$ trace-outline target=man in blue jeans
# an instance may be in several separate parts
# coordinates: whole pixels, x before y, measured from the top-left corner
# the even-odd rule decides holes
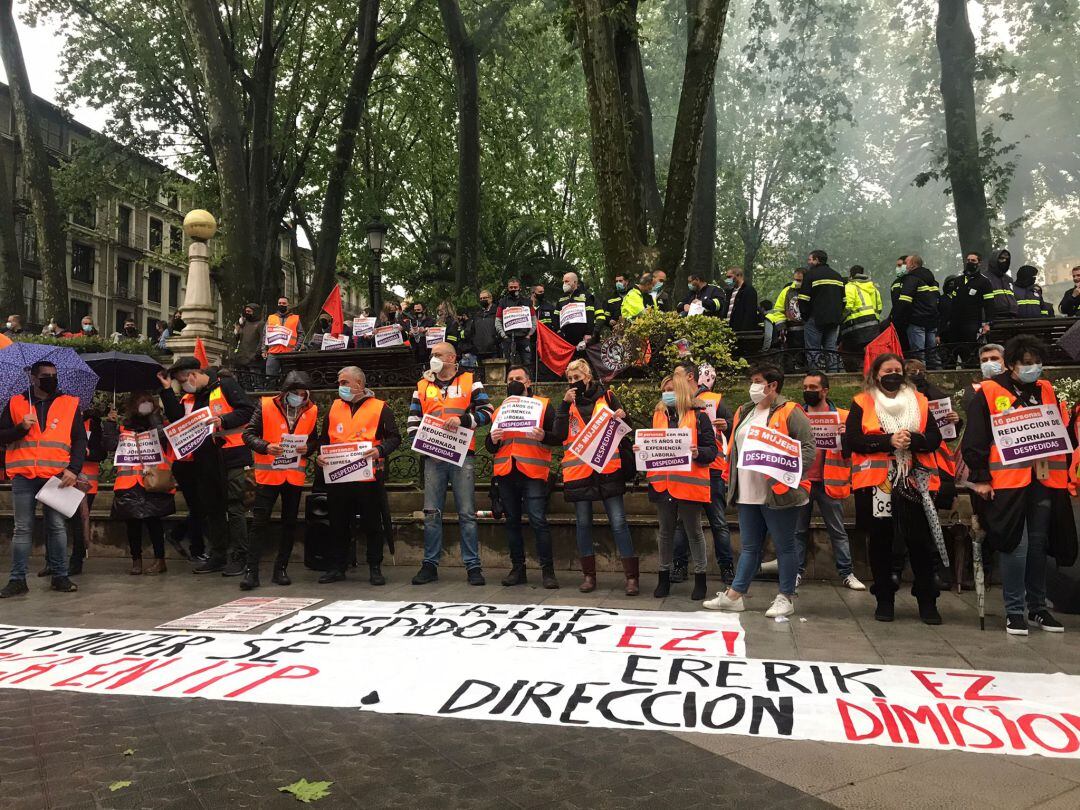
[[[554,412],[546,398],[532,396],[532,383],[526,368],[514,365],[507,374],[507,395],[522,400],[537,400],[542,406],[539,427],[516,430],[503,427],[498,415],[503,406],[495,412],[493,426],[485,443],[493,458],[493,477],[506,516],[506,532],[512,571],[501,581],[504,586],[527,584],[522,518],[523,510],[526,514],[535,537],[544,589],[555,589],[559,587],[554,571],[551,533],[546,516],[549,495],[548,482],[552,457],[551,447],[561,443],[554,435]]]
[[[443,511],[448,486],[452,486],[458,515],[462,558],[469,584],[480,586],[485,584],[480,561],[476,523],[474,471],[475,438],[462,467],[438,458],[424,457],[424,560],[412,583],[422,585],[438,581],[438,567],[443,548]],[[442,420],[448,429],[455,430],[459,427],[475,429],[491,422],[492,408],[482,384],[471,372],[463,371],[458,366],[456,350],[452,344],[443,342],[432,347],[429,368],[418,383],[411,400],[408,421],[408,433],[410,440],[414,438],[424,416],[430,416]]]
[[[846,289],[843,277],[829,266],[827,252],[816,249],[809,254],[806,271],[798,295],[799,307],[804,325],[804,335],[808,367],[831,371],[842,371],[842,364],[837,349],[840,325],[843,321],[846,302]]]
[[[84,464],[87,441],[78,398],[58,392],[57,368],[50,362],[37,362],[30,368],[29,395],[19,394],[11,398],[0,419],[0,444],[7,446],[5,461],[6,473],[11,480],[14,511],[13,564],[9,582],[0,592],[0,599],[28,594],[26,581],[37,495],[51,477],[59,478],[61,487],[66,488],[75,484]],[[68,578],[66,517],[59,512],[43,504],[46,529],[47,565],[52,574],[51,589],[62,592],[74,592],[78,587]]]
[[[929,369],[941,368],[936,347],[940,316],[939,311],[940,289],[932,272],[923,266],[923,259],[916,254],[909,254],[906,259],[907,273],[902,277],[899,295],[891,317],[898,330],[902,330],[908,341],[907,358],[923,360]]]

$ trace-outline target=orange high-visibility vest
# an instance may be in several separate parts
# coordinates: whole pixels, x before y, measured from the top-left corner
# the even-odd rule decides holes
[[[729,462],[728,457],[728,444],[726,439],[719,430],[714,429],[716,438],[717,453],[716,457],[709,468],[723,473],[727,471]],[[723,398],[723,394],[709,391],[698,393],[698,399],[707,402],[715,402],[718,406]]]
[[[441,420],[446,420],[455,416],[460,417],[467,413],[471,405],[474,376],[471,372],[463,372],[444,389],[423,377],[418,383],[417,388],[423,414],[432,416]],[[470,446],[470,451],[475,451],[475,433]]]
[[[856,490],[872,487],[879,487],[886,482],[893,452],[868,454],[852,453],[851,461],[852,475],[852,487]],[[865,435],[886,435],[877,416],[874,400],[869,392],[861,392],[854,397],[854,401],[862,408],[862,430]],[[930,472],[929,490],[934,491],[940,490],[940,477],[935,453],[913,453],[914,459]],[[929,416],[928,401],[924,395],[914,392],[919,406],[920,418],[919,432],[925,433]]]
[[[209,399],[209,406],[212,416],[222,418],[234,410],[227,400],[220,386],[212,390]],[[244,447],[242,436],[245,425],[230,429],[220,428],[214,432],[213,436],[222,440],[221,447],[226,448]]]
[[[586,425],[576,404],[572,403],[570,407],[570,414],[568,435],[564,443],[565,450],[561,465],[563,482],[588,479],[595,471],[585,462],[572,453],[569,448]],[[621,470],[621,461],[618,453],[614,453],[601,474],[610,474]],[[599,412],[612,410],[605,400],[601,398],[595,403],[593,417]]]
[[[370,396],[360,404],[355,413],[352,412],[350,404],[340,399],[335,399],[329,412],[327,432],[332,443],[361,442],[370,442],[373,447],[379,447],[382,442],[376,436],[382,413],[386,406],[385,402]],[[386,460],[380,457],[375,461],[375,469],[377,473],[382,470]]]
[[[525,476],[539,480],[544,480],[548,478],[552,456],[551,448],[519,431],[506,431],[494,458],[493,475],[500,477],[510,475],[515,464]],[[542,415],[547,410],[549,401],[547,397],[534,397],[543,403]],[[498,408],[494,413],[497,418]]]
[[[286,433],[309,436],[315,431],[318,407],[312,402],[306,403],[297,420],[295,427],[290,432],[286,417],[276,403],[274,396],[268,396],[261,399],[262,437],[268,444],[278,444]],[[273,468],[274,457],[268,454],[254,453],[255,480],[258,485],[277,486],[286,483],[301,487],[305,484],[307,461],[301,453],[296,466],[289,468]]]
[[[123,467],[115,467],[116,475],[113,487],[113,491],[121,491],[132,488],[137,484],[145,489],[143,474],[144,466]],[[170,455],[169,451],[164,451],[164,461],[156,465],[149,465],[161,470],[167,471],[171,469]],[[126,436],[135,435],[136,431],[120,428],[120,436]],[[170,492],[175,493],[175,486]]]
[[[284,326],[290,330],[291,334],[287,345],[272,345],[267,347],[267,353],[274,354],[292,352],[296,348],[300,323],[300,317],[295,314],[290,314],[283,318],[279,315],[275,313],[267,317],[267,326]]]
[[[710,478],[710,465],[702,465],[692,462],[690,471],[667,472],[659,471],[646,473],[647,482],[658,492],[668,492],[671,497],[677,500],[707,503],[711,501]],[[691,429],[692,446],[697,446],[697,411],[689,410],[680,421],[679,427]],[[669,420],[666,411],[653,411],[653,428],[663,430],[670,429]]]
[[[1045,462],[1048,469],[1046,479],[1038,479],[1046,487],[1063,490],[1069,486],[1070,454],[1055,455],[1038,461],[1004,465],[998,446],[994,443],[990,446],[989,465],[992,488],[997,489],[1016,489],[1028,486],[1032,480],[1032,472],[1041,462]],[[1016,403],[1016,397],[1005,388],[992,380],[982,382],[981,393],[985,396],[991,416],[1013,409]],[[1037,383],[1040,391],[1041,403],[1045,405],[1058,405],[1063,423],[1068,424],[1068,417],[1064,405],[1060,403],[1051,382],[1039,379]]]
[[[80,405],[77,397],[61,394],[54,399],[49,408],[45,424],[34,424],[23,438],[8,445],[5,458],[5,467],[8,478],[19,476],[32,479],[52,477],[61,473],[70,463],[72,428],[79,414]],[[9,407],[13,423],[17,425],[32,409],[26,395],[19,394],[11,398]]]
[[[851,493],[851,466],[850,459],[845,458],[839,446],[836,450],[825,450],[823,473],[823,480],[826,493],[829,497],[836,499],[843,499],[849,497]],[[841,425],[845,425],[850,411],[840,408],[836,408]]]
[[[88,460],[84,462],[81,475],[85,477],[89,484],[89,488],[87,494],[95,494],[99,491],[100,463]],[[91,419],[85,419],[84,426],[88,441],[91,433]]]
[[[769,418],[767,427],[790,437],[791,435],[788,421],[791,414],[798,406],[794,401],[787,401],[776,409]],[[779,496],[788,493],[793,488],[775,480],[771,485],[772,491]],[[798,486],[807,492],[811,490],[811,482],[805,478],[807,470],[803,469],[803,477]],[[735,413],[732,434],[734,438],[741,420],[741,410]],[[730,467],[725,472],[724,481],[730,482]]]

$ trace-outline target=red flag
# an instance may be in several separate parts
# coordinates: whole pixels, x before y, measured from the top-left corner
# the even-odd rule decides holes
[[[884,331],[866,346],[864,357],[864,375],[868,372],[874,360],[882,354],[893,353],[903,358],[902,347],[894,325],[890,324]]]
[[[201,339],[197,337],[196,340],[193,352],[194,356],[200,363],[200,368],[204,369],[210,366],[204,345]]]
[[[344,321],[340,285],[335,285],[320,310],[330,315],[333,319],[330,332],[331,335],[341,335],[344,331]]]
[[[573,358],[575,351],[574,345],[566,341],[560,336],[542,323],[538,321],[537,342],[537,350],[540,360],[553,372],[561,376],[565,373],[566,368]]]

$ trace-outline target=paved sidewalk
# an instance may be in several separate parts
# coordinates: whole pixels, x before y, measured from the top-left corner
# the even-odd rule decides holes
[[[5,730],[0,745],[0,807],[288,807],[296,803],[274,789],[302,778],[336,782],[317,807],[618,807],[816,807],[928,807],[971,808],[1080,807],[1080,762],[1034,756],[1018,757],[699,734],[673,734],[525,725],[299,707],[0,689],[0,719]],[[936,629],[920,624],[912,597],[901,595],[894,624],[872,621],[873,596],[815,582],[801,587],[794,620],[777,623],[763,617],[776,585],[758,581],[743,619],[749,657],[1080,674],[1080,617],[1061,616],[1068,629],[1064,635],[1033,632],[1027,639],[1005,636],[998,588],[988,593],[988,630],[980,633],[972,594],[944,594],[939,602],[945,623]],[[241,596],[236,579],[192,575],[178,562],[162,578],[128,576],[124,560],[90,559],[76,595],[50,593],[45,579],[33,579],[29,598],[0,601],[0,623],[143,629]],[[252,595],[356,599],[539,603],[695,611],[684,583],[665,601],[651,598],[652,578],[643,579],[640,598],[622,596],[621,577],[601,574],[598,592],[580,595],[575,574],[563,573],[561,591],[544,591],[538,583],[507,589],[497,584],[504,572],[490,570],[485,588],[467,586],[462,569],[446,569],[437,585],[411,587],[412,568],[386,566],[387,588],[372,588],[362,567],[346,583],[318,586],[315,573],[292,565],[293,587],[266,585]],[[111,793],[108,784],[130,779],[132,787]]]

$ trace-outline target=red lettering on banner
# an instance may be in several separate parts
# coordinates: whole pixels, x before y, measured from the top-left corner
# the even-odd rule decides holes
[[[980,744],[970,742],[965,740],[964,745],[971,748],[991,750],[1004,747],[1004,743],[999,737],[980,725],[978,725],[966,719],[964,715],[969,711],[986,711],[978,707],[955,706],[952,713],[958,723],[983,734],[988,738],[989,742]]]
[[[620,647],[642,649],[652,649],[651,645],[647,644],[632,644],[631,640],[639,629],[659,629],[654,627],[643,626],[627,625],[619,641],[616,646]]]
[[[288,665],[268,674],[264,677],[258,679],[246,686],[225,695],[226,698],[234,698],[259,686],[272,680],[289,679],[302,679],[314,676],[319,673],[318,669],[313,667],[301,665]],[[304,674],[299,674],[295,675],[289,674],[292,670],[305,670]]]
[[[994,677],[990,675],[971,673],[944,673],[948,677],[969,679],[973,681],[965,690],[962,696],[941,693],[941,689],[946,685],[941,681],[931,680],[928,676],[938,674],[931,670],[913,670],[912,673],[921,684],[938,699],[947,700],[988,701],[1012,701],[1021,699],[1016,697],[985,695],[981,691],[994,681]]]
[[[105,688],[112,690],[124,686],[150,672],[161,669],[174,663],[180,659],[170,659],[162,661],[154,659],[147,659],[142,662],[119,672],[113,675],[118,679]]]
[[[187,679],[224,665],[225,661],[219,661],[215,663],[186,674],[168,683],[154,689],[154,692],[161,692]]]
[[[92,684],[79,683],[79,678],[94,676],[104,676],[111,677],[111,673],[107,672],[106,668],[114,664],[129,660],[138,660],[134,659],[123,658],[116,661],[106,662],[96,665],[85,671],[56,682],[51,685],[55,688],[63,688],[68,687],[89,688]]]
[[[835,702],[840,713],[846,738],[851,741],[861,741],[875,738],[881,735],[884,729],[883,723],[874,713],[860,706],[838,698]],[[861,733],[856,730],[851,711],[859,712],[872,723],[871,730],[865,733]]]
[[[1018,719],[1017,724],[1031,740],[1045,749],[1057,753],[1072,753],[1080,749],[1080,740],[1067,725],[1054,717],[1041,714],[1025,714]],[[1041,720],[1052,725],[1064,735],[1065,740],[1063,745],[1059,746],[1052,745],[1037,734],[1034,728],[1035,722]]]
[[[40,658],[47,659],[39,663],[34,663],[17,670],[5,673],[0,673],[0,681],[11,679],[9,683],[18,684],[47,673],[59,666],[70,664],[82,659],[82,655],[76,655],[64,657],[58,657],[54,654],[49,654],[38,656],[25,656],[12,653],[7,655],[14,656],[19,662],[28,662]]]
[[[233,664],[237,669],[214,676],[188,689],[184,690],[182,694],[188,695],[196,693],[224,679],[243,672],[249,669],[270,667],[274,664],[264,663],[236,662]]]
[[[673,628],[679,631],[688,631],[694,634],[689,636],[676,637],[665,643],[660,649],[665,651],[684,652],[707,652],[707,648],[703,647],[682,647],[678,645],[682,642],[686,642],[697,641],[708,635],[713,635],[716,631],[710,630],[704,630],[694,631],[688,628]]]

